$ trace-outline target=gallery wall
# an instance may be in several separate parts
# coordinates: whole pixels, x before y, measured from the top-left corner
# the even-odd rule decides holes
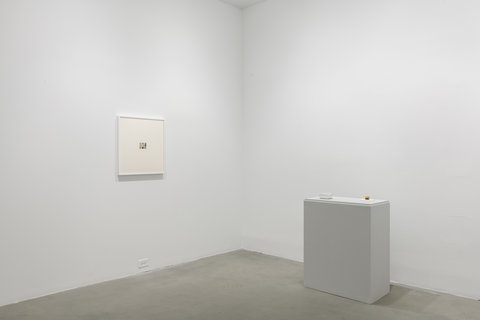
[[[77,0],[9,0],[0,2],[0,231],[0,306],[54,292],[138,273],[137,259],[150,258],[150,269],[158,268],[240,248],[239,206],[240,199],[241,51],[241,10],[215,0],[171,0],[159,1]],[[166,118],[166,176],[119,179],[116,174],[116,114],[159,116]]]
[[[391,280],[402,283],[480,299],[480,201],[480,150],[479,146],[480,92],[480,37],[479,3],[472,1],[362,1],[270,0],[245,10],[244,135],[246,209],[244,218],[243,239],[245,248],[297,260],[303,260],[303,199],[325,192],[354,197],[370,196],[391,201]]]
[[[353,197],[370,196],[391,201],[391,273],[393,281],[476,298],[480,298],[479,213],[480,150],[478,145],[480,46],[478,40],[480,25],[475,15],[480,5],[467,1],[357,1],[268,0],[245,10],[242,54],[242,11],[216,0],[115,1],[9,0],[0,3],[0,305],[140,272],[136,260],[149,257],[151,270],[242,247],[297,260],[303,260],[303,199],[324,192]],[[116,114],[159,116],[166,118],[166,176],[119,179],[116,174]]]

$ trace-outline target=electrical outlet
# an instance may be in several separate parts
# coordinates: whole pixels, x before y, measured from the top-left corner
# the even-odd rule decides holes
[[[149,259],[147,258],[142,258],[144,259],[139,259],[138,262],[138,268],[140,269],[144,269],[149,268]]]

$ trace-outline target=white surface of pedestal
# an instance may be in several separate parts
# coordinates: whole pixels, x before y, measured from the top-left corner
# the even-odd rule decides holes
[[[367,303],[373,303],[388,293],[390,289],[390,250],[389,239],[390,235],[389,202],[384,200],[371,200],[337,197],[326,200],[317,197],[304,200],[304,286],[314,289]]]

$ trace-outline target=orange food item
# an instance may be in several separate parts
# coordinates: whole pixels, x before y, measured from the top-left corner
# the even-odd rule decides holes
[[[370,196],[365,196],[365,200],[370,200]]]

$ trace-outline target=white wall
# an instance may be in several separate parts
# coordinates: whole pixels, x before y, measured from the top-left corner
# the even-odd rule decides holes
[[[0,3],[0,305],[82,285],[137,273],[137,258],[149,258],[152,269],[240,248],[239,205],[240,181],[241,71],[241,11],[216,0],[169,0],[159,1],[77,0],[7,0]],[[167,176],[163,179],[117,179],[115,169],[116,113],[162,116],[166,119]]]
[[[113,1],[7,0],[0,4],[0,305],[74,287],[137,273],[137,259],[148,257],[153,269],[241,247],[239,223],[243,221],[243,247],[302,261],[303,224],[302,199],[328,190],[340,195],[381,197],[392,201],[392,279],[398,282],[480,298],[479,254],[480,236],[479,183],[478,110],[480,73],[478,35],[480,24],[475,15],[480,6],[470,1],[361,1],[269,0],[244,11],[244,96],[241,90],[241,11],[215,0]],[[115,172],[115,115],[120,113],[162,116],[167,120],[167,174],[164,179],[117,179]],[[245,200],[245,216],[240,220],[241,200]]]
[[[332,192],[338,195],[360,197],[366,195],[391,201],[391,276],[393,281],[478,298],[480,294],[480,204],[478,196],[480,192],[480,125],[480,63],[479,20],[480,3],[473,1],[372,1],[270,0],[245,10],[245,89],[244,130],[247,214],[243,231],[245,248],[299,260],[303,260],[303,199],[321,192]]]

